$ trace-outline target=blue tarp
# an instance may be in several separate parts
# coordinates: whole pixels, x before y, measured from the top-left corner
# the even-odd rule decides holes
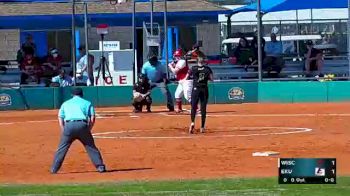
[[[312,9],[333,8],[348,8],[348,0],[261,0],[261,11],[264,13],[272,12],[285,11],[291,10]],[[254,3],[249,5],[245,6],[232,10],[233,14],[241,12],[257,11],[257,3]]]

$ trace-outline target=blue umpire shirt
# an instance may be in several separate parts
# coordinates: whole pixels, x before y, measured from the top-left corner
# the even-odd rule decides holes
[[[87,118],[95,115],[95,110],[92,104],[88,101],[78,96],[74,96],[74,97],[70,99],[63,103],[59,111],[59,112],[58,116],[66,121],[71,120],[87,120]]]
[[[163,80],[165,77],[166,73],[165,66],[164,66],[159,62],[156,63],[158,64],[154,66],[149,63],[149,61],[148,61],[143,65],[141,73],[145,75],[149,79],[151,83],[158,83],[163,82]]]
[[[265,51],[267,56],[280,57],[282,55],[283,51],[283,47],[282,42],[278,41],[274,42],[267,42],[265,46]]]

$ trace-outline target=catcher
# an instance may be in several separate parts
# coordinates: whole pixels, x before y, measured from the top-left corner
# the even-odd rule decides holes
[[[132,105],[134,106],[134,113],[141,112],[144,105],[146,105],[147,112],[151,112],[151,108],[152,100],[150,95],[151,93],[151,86],[148,79],[145,75],[141,74],[140,74],[138,78],[138,82],[134,84],[133,91],[133,101]]]

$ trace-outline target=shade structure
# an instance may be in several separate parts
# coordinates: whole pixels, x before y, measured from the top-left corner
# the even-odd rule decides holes
[[[283,11],[293,10],[310,9],[336,8],[348,8],[348,0],[261,0],[261,12],[265,13]],[[248,5],[235,9],[232,10],[232,14],[243,12],[256,11],[257,9],[257,3],[253,3]]]

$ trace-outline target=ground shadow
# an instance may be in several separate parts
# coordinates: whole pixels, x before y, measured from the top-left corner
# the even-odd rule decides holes
[[[104,173],[122,172],[135,171],[151,170],[154,168],[127,168],[123,169],[106,169],[108,170]],[[68,172],[58,173],[61,174],[74,174],[91,173],[97,173],[97,171],[95,170],[92,170],[88,171],[80,171]]]

